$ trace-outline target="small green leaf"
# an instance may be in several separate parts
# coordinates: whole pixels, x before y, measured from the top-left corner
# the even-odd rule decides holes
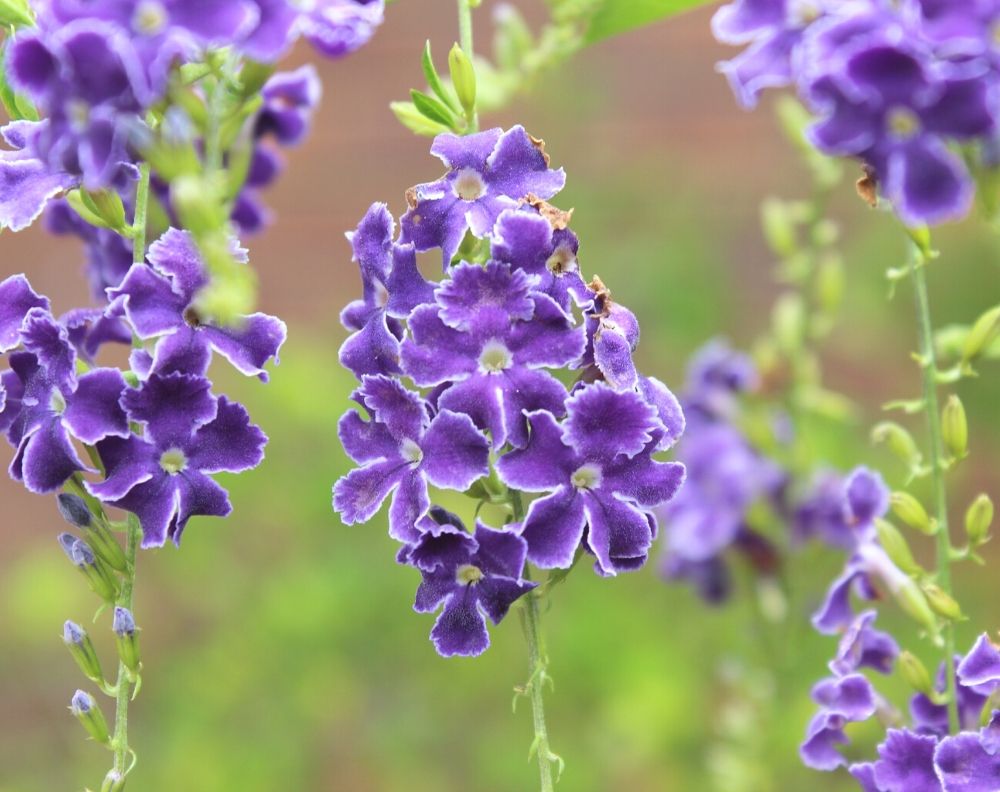
[[[19,27],[29,27],[34,26],[35,22],[34,15],[30,6],[27,0],[0,0],[0,23],[4,28]]]
[[[602,40],[658,21],[688,10],[711,4],[715,0],[600,0],[596,4],[585,38],[585,43],[592,44]]]
[[[434,65],[431,50],[431,43],[427,39],[422,56],[422,66],[425,77],[430,88],[452,112],[457,113],[461,111],[455,98],[443,83]]]
[[[449,131],[449,127],[429,119],[420,113],[412,102],[392,102],[389,107],[401,124],[408,129],[418,135],[430,137]]]
[[[455,117],[447,107],[440,101],[415,89],[411,91],[411,98],[413,103],[416,108],[422,115],[431,120],[451,128],[455,128]]]

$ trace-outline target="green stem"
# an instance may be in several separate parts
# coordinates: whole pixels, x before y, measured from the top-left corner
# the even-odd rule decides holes
[[[147,231],[147,219],[150,184],[150,164],[143,162],[140,167],[140,179],[137,186],[132,238],[133,242],[133,263],[144,263],[145,255]]]
[[[921,366],[927,426],[929,436],[934,509],[938,525],[937,536],[937,583],[946,593],[951,594],[951,544],[948,523],[947,497],[943,466],[944,452],[936,376],[937,366],[925,269],[926,257],[915,244],[910,263],[910,272],[914,285],[921,346]],[[953,625],[949,620],[944,627],[945,659],[950,733],[957,733],[959,726],[958,708],[954,668],[955,637]]]
[[[460,45],[470,62],[474,62],[474,49],[472,15],[473,0],[457,0],[458,8]],[[469,134],[477,132],[479,123],[477,110],[473,109],[467,120],[469,124],[468,129]]]
[[[543,646],[541,634],[537,589],[528,593],[520,610],[522,625],[529,651],[529,680],[527,686],[532,708],[534,732],[532,747],[538,761],[540,776],[541,792],[552,792],[554,785],[552,773],[552,762],[557,760],[552,753],[549,742],[544,709],[544,685],[547,678],[548,659]],[[515,522],[521,522],[524,517],[524,509],[520,491],[510,490],[510,502]],[[526,566],[523,579],[531,581],[530,569]]]
[[[117,682],[115,725],[112,742],[114,753],[114,771],[123,779],[129,770],[130,751],[128,741],[128,708],[133,688],[129,671],[123,662],[119,662]],[[139,522],[134,514],[129,513],[127,520],[126,556],[127,566],[120,595],[116,601],[117,606],[132,611],[135,579],[137,550],[141,533]]]

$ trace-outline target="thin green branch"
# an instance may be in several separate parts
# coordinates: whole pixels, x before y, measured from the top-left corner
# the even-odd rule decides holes
[[[126,666],[124,662],[120,661],[116,686],[116,714],[112,745],[114,752],[114,764],[113,769],[119,778],[124,778],[130,769],[130,758],[132,754],[128,741],[128,706],[133,693],[132,674]],[[139,522],[135,515],[130,513],[127,520],[126,553],[127,568],[124,574],[121,592],[116,602],[117,606],[132,610],[133,605],[137,550],[141,533]]]

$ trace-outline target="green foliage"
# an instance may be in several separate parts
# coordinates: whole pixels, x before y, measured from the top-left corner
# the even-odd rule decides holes
[[[595,0],[589,0],[589,4],[592,9],[591,20],[587,30],[585,42],[591,44],[670,17],[685,11],[711,4],[715,0]],[[568,0],[568,3],[580,4],[581,0]]]

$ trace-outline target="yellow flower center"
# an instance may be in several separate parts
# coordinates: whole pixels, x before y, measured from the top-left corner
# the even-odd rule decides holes
[[[888,127],[892,134],[898,138],[903,139],[907,139],[914,136],[920,130],[920,121],[916,114],[906,108],[895,108],[889,112],[887,120]]]
[[[485,184],[480,174],[476,171],[470,168],[464,168],[458,172],[457,176],[454,183],[454,190],[457,196],[465,201],[475,201],[484,195],[486,190]]]
[[[484,576],[482,570],[474,565],[468,564],[464,564],[459,566],[456,572],[456,580],[459,584],[468,586],[479,582]]]
[[[161,468],[170,475],[175,475],[185,470],[187,463],[186,455],[180,449],[172,448],[164,452],[161,456],[159,462]]]
[[[484,345],[479,359],[479,363],[482,370],[489,373],[502,371],[510,367],[512,363],[512,355],[505,345],[496,340],[491,340]]]
[[[577,489],[581,490],[599,487],[602,479],[602,472],[600,467],[594,464],[588,463],[577,469],[571,476],[571,483]]]
[[[168,20],[168,16],[163,4],[154,0],[143,0],[136,7],[132,20],[133,27],[136,32],[146,35],[154,35],[162,31]]]

